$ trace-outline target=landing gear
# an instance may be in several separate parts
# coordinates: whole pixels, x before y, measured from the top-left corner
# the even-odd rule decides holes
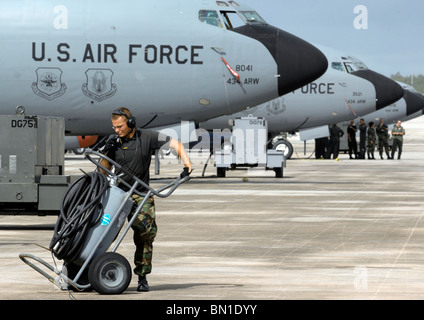
[[[291,158],[291,157],[293,153],[293,148],[292,144],[288,141],[284,139],[280,139],[273,143],[272,148],[278,151],[282,151],[284,155],[286,160]]]

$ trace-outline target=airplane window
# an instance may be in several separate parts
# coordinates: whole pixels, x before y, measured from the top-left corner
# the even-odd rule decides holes
[[[344,63],[346,69],[348,73],[352,73],[352,72],[356,71],[353,64],[349,63]]]
[[[349,56],[349,60],[350,59],[357,69],[358,70],[368,70],[369,68],[360,60],[356,58]]]
[[[211,24],[209,25],[217,26],[222,28],[223,26],[217,12],[213,10],[200,10],[199,13],[199,20],[204,23]]]
[[[411,91],[415,93],[419,93],[416,89],[412,87],[412,86],[405,83],[397,82],[398,84],[402,86],[402,88],[407,89],[405,90]]]
[[[239,4],[237,2],[233,1],[227,1],[234,7],[239,7]]]
[[[345,71],[343,67],[342,63],[338,62],[332,62],[332,68],[336,70],[343,71],[343,72]]]
[[[243,16],[246,19],[247,23],[258,23],[267,24],[265,21],[257,12],[253,11],[240,11],[240,12]]]
[[[368,68],[363,62],[358,59],[351,57],[345,58],[347,57],[342,57],[342,60],[346,60],[347,61],[342,63],[340,62],[332,62],[332,68],[338,70],[342,71],[346,71],[350,73],[360,70],[368,70]]]
[[[229,6],[226,2],[222,1],[216,1],[217,5],[220,6],[224,6],[228,7]]]
[[[232,11],[221,11],[222,16],[224,21],[224,23],[227,29],[229,30],[245,25],[245,23],[236,12]]]

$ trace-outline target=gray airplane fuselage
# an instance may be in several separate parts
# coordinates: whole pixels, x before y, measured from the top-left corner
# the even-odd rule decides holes
[[[177,123],[183,120],[204,121],[211,118],[233,113],[278,97],[319,77],[327,68],[327,61],[318,49],[298,38],[266,24],[244,24],[240,27],[231,29],[208,23],[200,17],[205,13],[216,12],[220,21],[227,14],[251,9],[240,6],[218,6],[216,1],[128,1],[71,0],[30,2],[21,0],[5,0],[0,3],[0,98],[0,114],[14,114],[16,105],[25,106],[26,114],[64,117],[67,135],[90,135],[111,133],[110,113],[118,107],[129,107],[133,113],[139,127],[156,127]],[[266,37],[275,39],[274,45],[266,45]],[[297,55],[288,56],[293,50]]]
[[[278,98],[234,114],[230,116],[223,116],[201,123],[200,127],[208,130],[228,127],[228,120],[249,115],[267,119],[269,131],[277,134],[281,132],[293,132],[349,120],[380,110],[403,97],[403,89],[394,81],[368,69],[364,65],[362,70],[357,69],[359,60],[347,56],[337,50],[327,47],[317,46],[326,56],[329,62],[329,66],[325,73],[318,79],[296,90]]]
[[[398,120],[405,121],[413,119],[423,114],[424,102],[424,96],[421,94],[407,87],[403,87],[404,93],[404,97],[392,104],[381,109],[360,117],[364,119],[364,121],[368,126],[368,123],[372,121],[377,124],[380,118],[383,118],[386,125],[396,124]],[[354,121],[357,125],[359,122],[359,117]]]
[[[272,132],[293,132],[303,128],[313,127],[342,121],[369,113],[375,110],[375,91],[373,85],[368,81],[350,74],[330,69],[326,73],[317,80],[293,92],[255,107],[237,113],[231,116],[224,116],[201,123],[201,127],[207,129],[215,129],[224,127],[228,124],[228,120],[249,115],[266,118],[268,121],[268,130]]]

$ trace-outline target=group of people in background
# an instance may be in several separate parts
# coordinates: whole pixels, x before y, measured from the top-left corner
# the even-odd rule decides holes
[[[393,143],[391,153],[389,151],[389,133],[388,126],[384,123],[384,119],[380,118],[379,123],[376,127],[374,122],[370,122],[367,129],[364,119],[360,119],[359,128],[354,124],[354,120],[351,120],[347,130],[348,151],[350,159],[366,159],[366,154],[368,159],[375,159],[374,154],[377,145],[380,157],[383,160],[383,150],[388,159],[394,159],[395,152],[399,152],[397,159],[401,159],[403,139],[406,130],[402,127],[400,119],[393,128],[391,133]],[[316,141],[316,157],[330,159],[332,154],[333,159],[338,159],[340,139],[344,134],[343,130],[334,123],[330,128],[330,138],[319,139],[322,141]],[[356,136],[359,129],[359,152]]]

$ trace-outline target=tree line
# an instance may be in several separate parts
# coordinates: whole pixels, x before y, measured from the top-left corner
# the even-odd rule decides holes
[[[412,75],[404,76],[397,72],[397,73],[393,75],[392,73],[391,78],[391,79],[405,83],[410,85],[416,89],[420,93],[424,94],[424,75]]]

